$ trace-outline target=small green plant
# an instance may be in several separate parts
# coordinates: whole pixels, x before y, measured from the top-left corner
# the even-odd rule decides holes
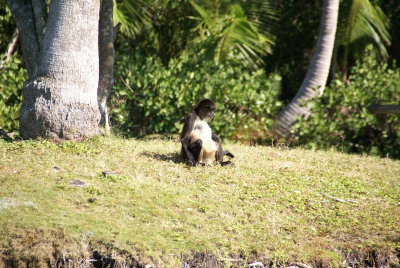
[[[62,151],[80,155],[81,154],[87,155],[91,155],[99,153],[99,151],[98,151],[93,143],[78,143],[70,141],[65,141],[61,143],[58,146]]]
[[[102,194],[101,190],[98,189],[98,188],[91,186],[86,189],[86,190],[89,194],[96,195],[100,195]]]
[[[102,175],[100,176],[108,181],[113,182],[114,182],[114,183],[126,180],[128,179],[124,176],[115,174],[111,175],[107,174],[106,175]]]

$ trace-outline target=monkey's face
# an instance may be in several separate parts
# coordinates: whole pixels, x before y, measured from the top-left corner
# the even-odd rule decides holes
[[[214,116],[214,115],[216,108],[216,107],[215,103],[210,100],[206,99],[204,100],[202,100],[198,105],[196,111],[199,117],[200,116],[203,120],[210,119]]]
[[[210,118],[210,119],[214,117],[215,111],[215,106],[214,108],[212,107],[208,107],[206,108],[207,112],[205,118]]]

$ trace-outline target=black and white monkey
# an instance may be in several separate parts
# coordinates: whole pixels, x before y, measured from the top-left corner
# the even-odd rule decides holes
[[[221,141],[217,135],[213,133],[206,120],[212,118],[216,109],[216,106],[214,102],[208,99],[202,99],[195,107],[186,117],[181,137],[181,152],[184,159],[189,166],[194,166],[198,164],[204,165],[215,161],[219,162],[222,166],[224,166],[232,163],[229,161],[223,161],[223,157],[226,155],[233,159],[234,155],[228,151],[223,151]]]

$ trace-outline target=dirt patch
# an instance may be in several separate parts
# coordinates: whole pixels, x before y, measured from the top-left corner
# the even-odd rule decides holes
[[[154,264],[140,261],[138,256],[117,248],[109,242],[91,241],[82,236],[81,240],[75,239],[68,239],[62,231],[55,231],[51,233],[46,233],[40,230],[35,230],[13,235],[8,241],[1,243],[0,254],[0,267],[117,267],[123,267],[142,268],[149,267],[168,266],[168,264]],[[212,268],[225,267],[289,267],[293,268],[314,267],[334,267],[338,265],[330,262],[322,256],[315,256],[310,264],[303,264],[300,262],[295,262],[279,263],[279,260],[274,260],[254,254],[246,259],[241,256],[233,256],[230,258],[221,258],[211,252],[193,252],[189,254],[183,254],[177,258],[181,261],[180,267],[188,268],[191,267],[208,267]],[[386,250],[356,249],[345,253],[341,251],[342,261],[340,267],[400,267],[400,251]]]

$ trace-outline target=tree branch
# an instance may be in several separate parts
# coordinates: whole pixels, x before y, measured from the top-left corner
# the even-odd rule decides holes
[[[36,31],[34,14],[32,4],[30,0],[22,0],[18,1],[12,0],[6,0],[19,31],[21,42],[21,47],[23,55],[24,62],[28,73],[29,78],[33,77],[37,71],[40,48]]]
[[[120,22],[113,28],[114,33],[113,31],[113,36],[115,40],[115,37],[120,30],[122,25]]]
[[[385,105],[373,104],[369,106],[368,105],[368,109],[371,113],[376,114],[381,114],[396,113],[400,113],[400,105]]]
[[[341,203],[353,203],[357,204],[359,203],[358,201],[350,200],[341,199],[330,195],[324,194],[326,193],[320,193],[324,196],[331,199]]]
[[[100,12],[99,29],[99,63],[100,71],[99,73],[98,100],[99,109],[101,114],[101,119],[100,124],[105,124],[106,132],[109,133],[109,117],[107,107],[107,102],[111,89],[113,82],[113,73],[114,57],[115,53],[114,48],[114,38],[113,15],[113,0],[103,0],[101,4]]]
[[[4,64],[6,61],[9,62],[12,54],[16,48],[19,35],[18,29],[16,28],[12,36],[11,40],[8,45],[7,48],[6,52],[4,54],[0,59],[0,69],[2,69]]]

